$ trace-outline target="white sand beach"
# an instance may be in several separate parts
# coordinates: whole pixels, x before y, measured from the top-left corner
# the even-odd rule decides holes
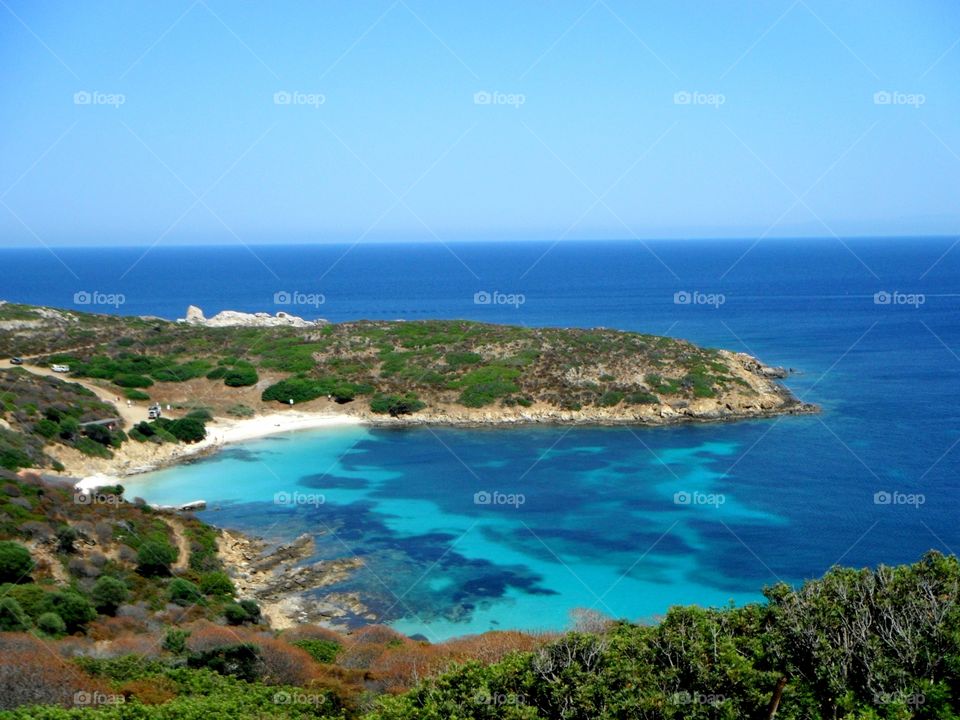
[[[207,435],[204,440],[193,444],[177,446],[163,464],[170,464],[198,454],[207,454],[227,445],[277,434],[339,426],[358,425],[365,423],[364,419],[345,414],[313,413],[290,411],[234,420],[220,418],[207,424]],[[82,478],[75,486],[78,490],[88,490],[122,482],[122,476],[99,473]],[[126,475],[155,470],[157,465],[147,464]]]

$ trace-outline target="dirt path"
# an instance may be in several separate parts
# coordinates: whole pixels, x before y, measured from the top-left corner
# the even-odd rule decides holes
[[[128,406],[127,401],[114,392],[94,384],[84,379],[70,377],[63,373],[58,373],[48,368],[25,364],[17,366],[12,364],[9,359],[2,359],[0,363],[0,369],[7,369],[15,367],[19,367],[35,375],[54,377],[69,382],[73,382],[86,388],[92,392],[101,400],[116,407],[118,413],[123,419],[128,429],[140,422],[148,420],[148,412],[146,406],[139,406],[133,403]]]
[[[173,532],[175,543],[178,550],[178,558],[171,568],[175,572],[184,571],[189,569],[190,552],[190,542],[187,536],[186,529],[181,520],[171,517],[163,517],[164,522],[166,522]]]

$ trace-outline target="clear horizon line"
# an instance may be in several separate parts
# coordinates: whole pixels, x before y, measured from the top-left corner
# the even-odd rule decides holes
[[[529,244],[617,243],[634,242],[708,242],[757,241],[756,235],[670,237],[658,236],[642,237],[613,237],[556,239],[547,237],[525,239],[521,237],[463,238],[440,240],[429,238],[415,238],[375,239],[364,241],[361,245],[428,245],[496,243]],[[908,234],[855,234],[835,236],[831,235],[796,235],[768,236],[761,239],[762,243],[793,241],[814,241],[842,239],[847,240],[903,240],[907,239],[924,240],[951,239],[960,237],[960,232],[955,234],[945,233],[912,235]],[[353,245],[354,241],[342,239],[328,240],[289,238],[269,241],[238,242],[234,241],[214,242],[209,241],[193,242],[171,242],[152,249],[199,247],[265,247],[299,245]],[[108,249],[149,247],[151,243],[127,242],[119,240],[114,242],[101,242],[49,243],[42,245],[30,242],[5,244],[0,241],[0,250],[104,248]]]

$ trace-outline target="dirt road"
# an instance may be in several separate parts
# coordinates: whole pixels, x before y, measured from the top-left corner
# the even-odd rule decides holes
[[[0,360],[0,369],[19,367],[33,374],[57,378],[64,381],[76,383],[90,390],[101,400],[116,407],[118,413],[123,419],[127,429],[148,418],[146,403],[141,402],[139,406],[133,401],[129,407],[119,391],[114,392],[94,384],[88,380],[70,377],[67,373],[58,373],[48,368],[27,364],[29,358],[24,357],[24,365],[15,366],[7,359]]]

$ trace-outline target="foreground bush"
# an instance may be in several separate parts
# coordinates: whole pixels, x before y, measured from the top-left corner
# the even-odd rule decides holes
[[[659,625],[647,627],[618,622],[605,631],[567,634],[540,649],[512,654],[489,666],[469,661],[401,696],[381,700],[379,709],[370,717],[379,720],[459,718],[575,718],[605,720],[620,718],[745,718],[798,720],[805,718],[873,720],[914,718],[946,720],[957,719],[960,708],[960,566],[956,558],[932,553],[915,565],[869,570],[836,569],[796,590],[780,584],[766,591],[768,603],[718,610],[692,607],[672,609]]]
[[[28,576],[33,568],[33,562],[30,553],[24,546],[12,541],[0,541],[0,583],[19,583],[28,581]]]

